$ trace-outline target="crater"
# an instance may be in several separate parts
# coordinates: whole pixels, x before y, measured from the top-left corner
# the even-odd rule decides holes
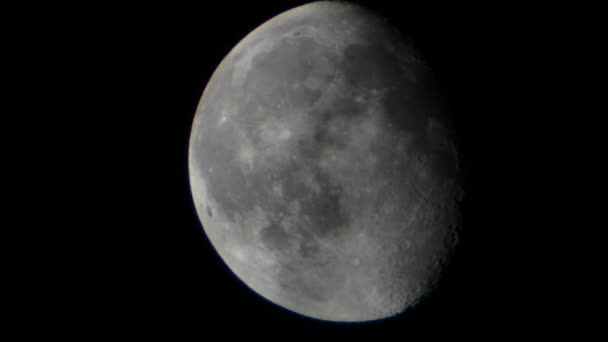
[[[309,232],[303,231],[301,241],[299,245],[299,253],[302,257],[307,259],[317,257],[320,252],[320,248],[317,242],[313,238]]]
[[[273,222],[261,230],[260,235],[261,240],[265,247],[271,250],[284,250],[289,244],[289,236],[284,230],[282,226],[275,222]]]

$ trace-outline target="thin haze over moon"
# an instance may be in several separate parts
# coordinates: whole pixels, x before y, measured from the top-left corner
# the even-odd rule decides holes
[[[460,220],[458,202],[463,192],[453,129],[431,69],[412,45],[398,31],[372,12],[353,4],[333,2],[315,2],[282,13],[251,32],[227,55],[214,73],[205,90],[193,121],[189,150],[189,173],[193,199],[205,232],[218,254],[239,279],[269,301],[302,315],[329,321],[366,321],[391,317],[413,306],[433,289],[457,241],[457,230]]]

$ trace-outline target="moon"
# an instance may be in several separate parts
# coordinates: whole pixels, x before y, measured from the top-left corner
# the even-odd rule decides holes
[[[457,243],[461,217],[458,204],[463,195],[462,176],[451,117],[431,68],[411,42],[381,17],[358,5],[335,2],[315,2],[286,11],[258,27],[235,46],[216,69],[205,89],[193,120],[189,146],[189,180],[196,211],[210,242],[230,270],[251,289],[271,302],[300,315],[327,321],[356,322],[384,319],[401,313],[414,306],[434,289]]]

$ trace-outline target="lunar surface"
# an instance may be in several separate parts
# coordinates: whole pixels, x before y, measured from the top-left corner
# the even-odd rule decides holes
[[[237,277],[253,290],[270,301],[293,312],[321,320],[354,322],[382,319],[396,315],[415,305],[434,288],[457,242],[460,217],[458,203],[463,193],[456,143],[450,118],[431,69],[411,43],[387,22],[366,9],[346,3],[318,2],[298,7],[276,16],[247,35],[223,60],[208,83],[194,117],[189,146],[189,174],[193,200],[204,231],[219,255]]]

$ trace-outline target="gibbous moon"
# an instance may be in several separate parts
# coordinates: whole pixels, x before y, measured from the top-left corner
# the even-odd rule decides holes
[[[352,4],[332,2],[316,2],[292,9],[273,18],[250,33],[228,54],[215,71],[204,92],[193,121],[189,149],[189,173],[192,196],[205,233],[221,258],[242,282],[268,300],[293,312],[320,320],[356,322],[382,319],[396,315],[415,305],[434,288],[457,241],[457,228],[460,222],[458,203],[463,192],[455,138],[449,115],[431,70],[414,46],[388,23],[370,11]]]

